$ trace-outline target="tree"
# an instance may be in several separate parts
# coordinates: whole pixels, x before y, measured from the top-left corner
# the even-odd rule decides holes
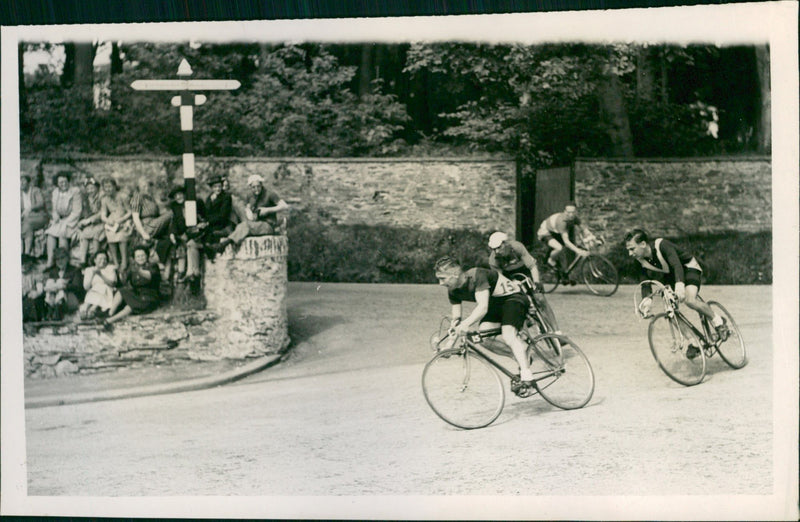
[[[756,136],[757,150],[761,153],[769,154],[771,150],[771,102],[770,79],[770,62],[769,47],[766,45],[756,45],[755,50],[759,88],[760,108],[759,117],[756,129]]]

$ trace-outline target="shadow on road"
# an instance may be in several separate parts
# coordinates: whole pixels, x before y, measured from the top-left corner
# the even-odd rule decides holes
[[[325,315],[316,315],[305,313],[301,310],[288,310],[288,331],[292,344],[297,344],[307,340],[320,333],[331,328],[336,325],[344,323],[346,319],[345,316],[337,315],[333,316]]]

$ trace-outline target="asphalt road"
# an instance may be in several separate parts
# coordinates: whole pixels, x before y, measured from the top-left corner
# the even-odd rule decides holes
[[[464,432],[445,424],[427,407],[420,387],[421,368],[432,355],[426,340],[449,309],[443,289],[432,285],[372,285],[291,283],[289,294],[290,333],[296,346],[283,364],[226,387],[188,393],[26,410],[28,495],[69,496],[313,496],[466,495],[605,497],[755,495],[765,497],[774,493],[775,473],[771,287],[708,287],[702,293],[725,304],[738,322],[748,346],[749,365],[734,372],[716,357],[710,360],[708,380],[695,387],[681,387],[662,374],[648,350],[645,323],[632,315],[632,287],[623,287],[611,298],[594,297],[578,287],[559,290],[549,298],[563,329],[588,355],[598,380],[592,401],[582,410],[560,411],[538,398],[507,398],[505,410],[489,428]],[[312,512],[298,504],[294,516]]]

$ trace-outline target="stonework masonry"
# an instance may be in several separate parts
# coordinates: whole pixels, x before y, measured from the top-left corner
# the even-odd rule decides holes
[[[641,226],[656,236],[679,237],[691,234],[732,231],[747,232],[762,232],[771,230],[772,210],[771,200],[772,171],[770,158],[738,158],[716,159],[656,160],[618,160],[582,159],[575,162],[575,199],[589,228],[603,234],[608,242],[622,242],[626,231],[635,226]]]
[[[338,224],[372,224],[429,229],[443,228],[472,229],[487,232],[499,229],[514,235],[516,208],[516,162],[511,159],[465,158],[333,159],[304,158],[213,158],[196,160],[198,196],[204,198],[209,191],[204,181],[215,175],[228,175],[233,194],[247,195],[246,179],[253,174],[261,175],[274,190],[298,210],[314,210]],[[123,186],[132,188],[139,177],[148,177],[164,187],[172,183],[182,183],[181,158],[129,157],[86,157],[82,158],[22,158],[21,171],[35,176],[40,164],[44,177],[43,189],[52,190],[51,176],[63,168],[71,168],[83,175],[91,174],[97,178],[112,177]]]

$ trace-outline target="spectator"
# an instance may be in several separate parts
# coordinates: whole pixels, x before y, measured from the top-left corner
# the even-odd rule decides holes
[[[82,217],[78,222],[78,226],[79,230],[77,234],[79,242],[79,248],[78,259],[82,267],[87,265],[87,255],[93,255],[99,250],[100,244],[105,238],[104,224],[101,219],[102,201],[99,184],[94,178],[88,178],[85,183],[84,199],[83,204]]]
[[[138,183],[138,189],[132,197],[130,206],[134,227],[138,235],[138,244],[147,245],[154,244],[158,245],[156,252],[160,264],[166,262],[168,246],[167,242],[158,240],[164,240],[168,238],[168,232],[171,216],[169,212],[160,210],[155,198],[153,182],[141,177]]]
[[[181,281],[186,280],[196,283],[200,277],[200,247],[201,237],[206,227],[204,205],[201,200],[196,201],[196,207],[197,225],[187,228],[185,217],[185,193],[183,187],[174,187],[169,194],[171,200],[170,207],[172,217],[170,225],[169,239],[172,247],[177,250],[178,258],[177,270]]]
[[[107,177],[102,183],[104,196],[101,201],[101,219],[104,224],[104,230],[112,263],[119,267],[120,272],[124,272],[127,268],[128,248],[128,241],[133,229],[131,214],[128,204],[128,198],[118,190],[118,186],[115,180]]]
[[[83,303],[79,309],[80,319],[89,320],[99,314],[107,316],[112,304],[115,293],[115,287],[118,280],[117,267],[108,263],[108,254],[103,251],[99,251],[94,254],[94,266],[87,267],[84,271],[83,286],[87,292]]]
[[[40,321],[45,317],[44,286],[43,275],[35,270],[36,266],[36,259],[30,255],[23,254],[21,258],[22,270],[22,278],[21,282],[22,292],[22,302],[23,306],[22,311],[23,322],[36,321]]]
[[[211,192],[204,204],[206,218],[208,225],[204,238],[207,245],[212,246],[217,244],[221,238],[228,236],[233,230],[233,225],[231,219],[232,215],[232,199],[231,194],[224,189],[224,180],[220,176],[211,178],[208,182]]]
[[[47,269],[52,268],[54,264],[53,254],[57,246],[69,252],[70,240],[75,234],[78,229],[78,224],[82,211],[82,196],[79,188],[70,186],[71,178],[71,172],[65,170],[57,173],[53,178],[54,189],[52,195],[52,214],[50,225],[46,230],[47,238]]]
[[[46,271],[46,278],[44,287],[47,318],[51,320],[60,321],[68,314],[76,311],[84,297],[84,292],[81,274],[79,270],[69,264],[70,254],[66,249],[58,248],[54,251],[55,265]]]
[[[150,312],[156,309],[160,303],[159,287],[161,278],[159,269],[157,265],[149,262],[150,251],[142,245],[138,245],[133,248],[133,262],[123,276],[123,285],[114,296],[109,313],[110,317],[103,321],[104,328],[108,330],[112,328],[112,324],[132,314],[141,314]],[[123,304],[123,308],[119,310]]]
[[[38,230],[45,228],[49,222],[49,218],[47,212],[45,199],[41,189],[33,185],[29,175],[22,175],[20,183],[21,191],[21,221],[22,253],[28,255],[34,255],[34,233]]]
[[[240,220],[233,232],[221,240],[217,248],[220,252],[229,244],[239,245],[246,237],[280,233],[285,225],[285,218],[279,223],[277,213],[288,209],[289,205],[274,192],[264,187],[264,181],[262,177],[257,175],[251,175],[248,179],[248,185],[251,192],[242,205],[235,204],[234,209]]]

